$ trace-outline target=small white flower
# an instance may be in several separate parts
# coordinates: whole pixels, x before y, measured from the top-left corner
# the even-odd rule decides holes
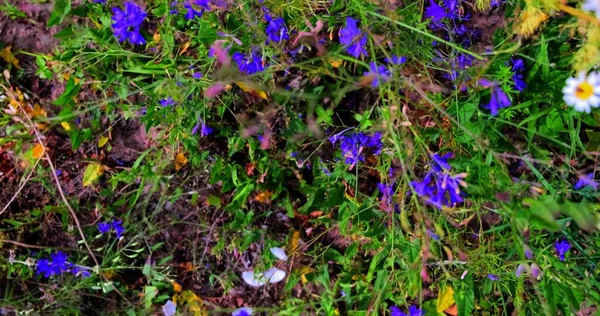
[[[256,278],[255,275],[254,271],[246,271],[242,273],[242,279],[249,285],[255,287],[259,287],[265,284],[265,282]]]
[[[246,271],[242,273],[242,279],[249,285],[255,287],[259,287],[263,285],[267,282],[272,283],[277,283],[283,280],[286,276],[286,272],[280,269],[273,267],[262,273],[257,274],[253,271]]]
[[[583,3],[581,8],[586,11],[593,11],[598,19],[599,17],[600,19],[600,0],[587,0]]]
[[[243,308],[239,308],[233,311],[231,315],[234,316],[248,316],[252,315],[253,311],[253,309],[248,307],[241,307]]]
[[[176,310],[177,306],[173,301],[169,300],[162,306],[162,310],[165,316],[171,316],[176,314]]]
[[[280,269],[273,267],[263,273],[263,277],[267,279],[269,283],[277,283],[283,280],[286,276],[286,272]]]
[[[274,247],[272,248],[270,248],[271,253],[276,257],[281,260],[286,261],[288,258],[285,252],[282,248]]]
[[[586,72],[580,72],[577,78],[574,77],[567,79],[566,84],[562,91],[564,95],[563,99],[567,105],[574,107],[576,111],[590,113],[592,108],[600,107],[600,75],[593,72],[586,76]]]

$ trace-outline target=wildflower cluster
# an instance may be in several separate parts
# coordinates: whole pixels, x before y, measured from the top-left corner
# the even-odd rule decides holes
[[[113,230],[119,239],[123,236],[122,235],[125,231],[125,230],[122,225],[122,221],[120,220],[113,219],[109,222],[102,222],[98,223],[98,229],[101,234],[109,233],[112,229]]]
[[[336,134],[330,137],[329,140],[334,146],[339,142],[339,146],[345,159],[346,164],[353,166],[360,162],[364,161],[367,153],[369,152],[374,155],[379,155],[383,148],[382,135],[379,131],[369,136],[363,133],[359,132],[350,133],[346,135],[342,133]]]
[[[49,259],[38,259],[36,266],[36,275],[43,274],[47,278],[57,275],[61,275],[64,273],[70,273],[76,276],[86,277],[90,276],[89,268],[76,265],[67,261],[68,257],[66,254],[60,251],[58,251],[51,254]]]
[[[239,52],[234,53],[232,58],[236,63],[240,72],[250,75],[260,72],[264,71],[267,66],[263,61],[262,57],[259,53],[257,49],[255,49],[247,56]]]
[[[463,202],[463,194],[460,188],[468,186],[464,180],[467,175],[464,172],[456,175],[450,175],[451,167],[447,160],[453,155],[450,153],[440,156],[436,153],[431,156],[432,160],[430,164],[430,170],[427,172],[422,181],[411,181],[410,184],[418,196],[425,199],[425,202],[441,210],[444,205],[450,207]]]
[[[127,40],[134,45],[143,45],[147,43],[140,32],[140,27],[147,15],[142,8],[131,1],[128,1],[124,3],[125,11],[118,7],[114,7],[112,10],[113,15],[112,19],[114,23],[112,25],[115,37],[121,42]]]
[[[265,31],[268,37],[266,44],[270,41],[278,43],[284,40],[288,40],[289,36],[287,28],[285,24],[285,20],[281,17],[275,18],[271,17],[269,11],[265,8],[262,9],[265,11],[265,19],[268,23]]]

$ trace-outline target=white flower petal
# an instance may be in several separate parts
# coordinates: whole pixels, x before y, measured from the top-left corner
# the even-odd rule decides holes
[[[231,315],[234,316],[251,315],[252,315],[253,311],[253,309],[248,307],[241,307],[243,308],[239,308],[233,311]]]
[[[268,280],[269,283],[277,283],[283,280],[286,276],[286,272],[280,269],[273,267],[263,273],[264,278]]]
[[[262,280],[258,280],[255,276],[255,275],[254,271],[246,271],[242,273],[242,279],[249,285],[255,287],[259,287],[265,284],[266,283]]]
[[[173,301],[169,300],[162,306],[162,311],[165,316],[172,316],[176,314],[177,305]]]
[[[274,248],[270,248],[271,253],[276,257],[281,260],[285,261],[289,258],[288,257],[285,252],[284,249],[276,247],[272,247]]]

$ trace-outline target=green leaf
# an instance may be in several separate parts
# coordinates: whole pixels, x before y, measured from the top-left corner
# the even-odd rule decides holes
[[[470,316],[475,307],[475,297],[473,289],[473,281],[470,273],[464,280],[459,289],[455,293],[454,297],[458,307],[458,316]]]
[[[596,218],[592,215],[593,209],[591,205],[584,202],[580,203],[575,203],[567,202],[562,204],[560,209],[561,213],[572,218],[577,224],[581,228],[587,231],[593,231],[596,225]]]
[[[65,87],[65,91],[58,98],[52,102],[55,105],[59,106],[63,106],[73,102],[72,97],[77,95],[79,93],[80,87],[77,83],[76,85],[72,76],[71,76],[68,81]]]
[[[150,309],[152,306],[152,301],[156,296],[158,293],[158,288],[154,286],[145,286],[144,291],[144,306],[146,310]]]
[[[82,182],[84,187],[92,184],[102,175],[104,170],[104,166],[102,164],[94,162],[95,163],[90,163],[86,168],[85,172],[84,173]]]
[[[55,0],[55,2],[53,10],[48,20],[47,25],[49,27],[61,24],[64,19],[71,9],[71,1],[69,0]]]

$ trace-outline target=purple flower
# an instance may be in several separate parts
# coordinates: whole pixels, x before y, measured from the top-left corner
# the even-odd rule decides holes
[[[209,127],[203,122],[201,124],[201,130],[200,135],[201,137],[205,137],[209,135],[213,132],[213,129]]]
[[[395,188],[394,190],[395,183],[386,184],[384,183],[378,183],[377,186],[382,195],[381,199],[384,200],[390,200],[391,198],[394,194]]]
[[[563,261],[565,260],[565,254],[570,250],[571,246],[571,245],[566,239],[562,239],[560,240],[555,242],[554,247],[560,260]]]
[[[578,180],[574,187],[575,191],[585,187],[590,187],[594,189],[592,190],[597,190],[600,185],[600,183],[594,180],[594,172],[589,173],[584,175],[580,175]]]
[[[424,14],[426,19],[431,19],[431,23],[430,27],[434,29],[443,27],[443,24],[441,22],[444,18],[448,18],[453,16],[450,14],[446,13],[445,9],[438,5],[435,0],[430,0],[430,4],[425,10]]]
[[[409,309],[408,314],[401,311],[398,307],[394,306],[390,308],[390,310],[391,316],[423,316],[425,315],[423,311],[419,308],[413,305],[409,307]]]
[[[539,266],[535,263],[532,263],[531,266],[531,274],[534,278],[539,280],[539,279],[541,275],[541,270]]]
[[[520,277],[525,271],[527,267],[527,264],[521,263],[517,268],[515,273],[516,277]]]
[[[69,264],[67,261],[67,255],[61,251],[57,251],[50,255],[50,260],[46,259],[38,259],[36,267],[36,275],[43,274],[47,278],[55,275],[59,275],[64,272],[68,272],[69,268]]]
[[[367,52],[365,48],[367,41],[367,36],[362,34],[359,28],[358,30],[357,23],[358,21],[351,17],[347,17],[345,27],[340,30],[339,35],[340,43],[345,46],[346,51],[352,56],[356,58],[362,55],[368,56]]]
[[[400,65],[406,62],[407,58],[404,56],[393,55],[392,54],[391,59],[386,57],[384,60],[387,63],[392,63],[390,64]]]
[[[110,223],[106,222],[101,222],[97,225],[100,233],[103,234],[108,233],[110,231],[111,227]]]
[[[373,134],[372,136],[368,136],[363,133],[351,133],[347,135],[343,135],[343,132],[329,137],[330,142],[334,145],[338,142],[340,143],[340,148],[345,159],[345,163],[352,166],[360,161],[364,161],[366,151],[369,150],[374,155],[379,155],[383,147],[383,146],[381,133],[378,132]]]
[[[533,258],[533,253],[531,249],[527,246],[525,246],[525,250],[524,253],[526,258],[530,260]]]
[[[106,1],[108,0],[94,0],[93,2],[95,3],[106,4]]]
[[[374,62],[370,62],[370,69],[369,71],[364,73],[364,76],[371,77],[373,78],[371,84],[372,87],[378,87],[381,81],[382,82],[386,82],[390,80],[391,76],[391,74],[388,68],[382,65],[378,65]]]
[[[493,281],[498,281],[499,279],[499,277],[493,274],[489,274],[488,273],[487,278]]]
[[[176,103],[172,97],[167,97],[169,98],[159,100],[159,102],[160,106],[165,107],[171,106],[175,104]]]
[[[118,238],[120,239],[125,231],[125,230],[122,225],[122,221],[120,220],[113,219],[109,222],[102,222],[98,223],[98,229],[101,234],[109,233],[111,229],[115,229],[114,230]]]
[[[503,90],[499,87],[498,83],[489,81],[485,79],[480,79],[478,83],[484,87],[489,87],[492,89],[489,103],[482,106],[486,109],[490,110],[490,114],[495,117],[498,113],[499,109],[505,108],[511,105],[511,101]]]
[[[289,36],[287,28],[285,24],[285,20],[281,17],[277,18],[273,18],[266,12],[265,17],[266,21],[267,19],[268,24],[264,32],[268,35],[267,45],[270,41],[277,43],[283,40],[288,40]]]
[[[202,17],[203,13],[204,13],[205,9],[209,9],[208,5],[207,5],[205,0],[201,1],[193,0],[187,0],[184,4],[184,8],[187,10],[185,15],[184,16],[187,20],[191,20],[195,18],[196,17]],[[199,10],[196,9],[196,6],[200,6],[201,5],[206,5],[206,7],[204,7]]]
[[[115,37],[121,42],[127,40],[134,45],[143,45],[147,43],[140,32],[140,27],[147,15],[142,8],[138,6],[133,1],[128,1],[124,3],[125,11],[118,7],[111,8],[113,14],[112,19],[114,23],[112,25]]]
[[[201,79],[203,76],[204,75],[200,72],[194,72],[192,75],[193,78],[197,79]]]
[[[432,160],[432,164],[431,165],[432,169],[438,172],[442,171],[443,170],[448,170],[452,169],[448,162],[448,159],[452,157],[452,154],[453,153],[449,152],[442,156],[441,156],[437,153],[432,154],[431,156]]]
[[[263,63],[261,55],[260,56],[256,48],[249,56],[245,56],[244,54],[237,52],[233,54],[232,58],[236,63],[240,72],[250,75],[255,73],[264,71],[266,67]]]
[[[424,198],[425,202],[441,210],[445,204],[450,207],[463,202],[463,195],[461,192],[461,187],[466,187],[467,183],[463,180],[467,175],[463,173],[455,175],[450,175],[451,167],[446,160],[453,154],[448,153],[441,157],[437,153],[432,155],[431,170],[425,174],[423,181],[411,181],[410,184],[416,194],[420,197]]]
[[[116,234],[119,239],[123,236],[122,235],[125,231],[125,230],[122,225],[122,221],[120,220],[113,219],[111,223],[112,228],[114,229]]]
[[[524,81],[524,74],[525,68],[524,61],[521,59],[512,59],[511,61],[512,65],[513,77],[512,77],[515,89],[516,90],[520,92],[522,92],[527,86],[525,82]]]

